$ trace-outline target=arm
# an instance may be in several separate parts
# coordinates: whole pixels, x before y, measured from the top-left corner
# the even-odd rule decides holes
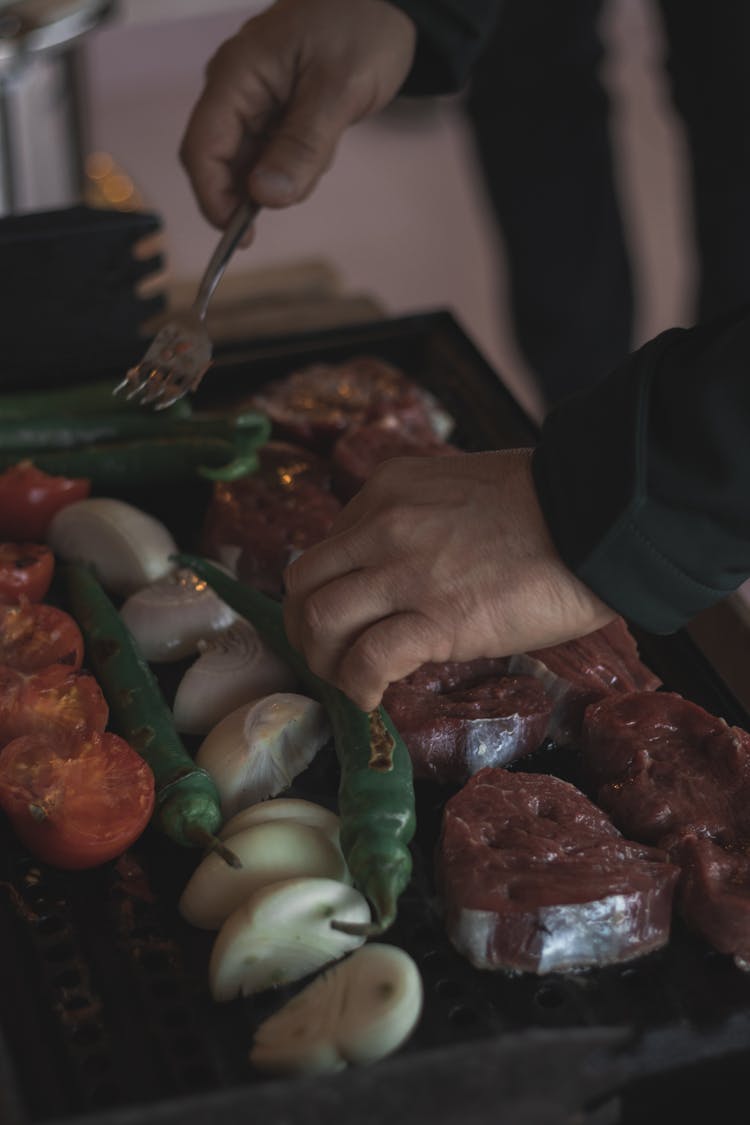
[[[665,332],[628,358],[620,368],[590,392],[562,403],[547,420],[534,461],[534,481],[550,532],[562,558],[583,582],[630,620],[654,632],[671,632],[736,588],[750,575],[750,310],[746,307],[710,324]]]
[[[413,20],[418,32],[414,62],[401,93],[417,96],[454,93],[460,90],[469,78],[472,67],[490,36],[502,5],[502,0],[389,0],[392,4],[400,9]]]

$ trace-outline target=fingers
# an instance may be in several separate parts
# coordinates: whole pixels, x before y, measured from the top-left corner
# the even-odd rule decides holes
[[[240,201],[237,168],[249,165],[256,156],[258,143],[246,129],[245,115],[235,101],[224,96],[223,92],[208,87],[194,108],[180,147],[180,158],[189,176],[193,190],[202,213],[213,226],[224,228]]]
[[[405,611],[377,617],[373,600],[368,605],[375,618],[364,626],[354,617],[337,620],[333,630],[326,629],[321,618],[321,628],[317,629],[314,624],[321,602],[325,602],[325,591],[320,591],[311,601],[301,643],[291,640],[303,655],[312,671],[336,686],[363,710],[368,711],[378,706],[388,685],[408,675],[425,663],[445,660],[451,646],[439,626],[419,612]],[[328,592],[334,600],[339,592],[334,589]],[[361,573],[366,583],[366,572]],[[350,625],[355,631],[348,632]]]
[[[410,611],[396,614],[378,621],[366,629],[346,651],[337,668],[334,681],[339,688],[363,710],[368,711],[378,706],[388,685],[410,674],[426,662],[441,662],[447,658],[449,644],[437,624],[419,613]]]
[[[284,605],[285,628],[291,643],[304,654],[311,670],[324,679],[333,680],[344,651],[360,633],[374,622],[393,613],[398,607],[388,573],[367,568],[343,574],[301,596],[287,593]]]
[[[348,83],[338,76],[317,67],[299,77],[289,107],[273,131],[249,177],[248,184],[251,197],[262,205],[273,208],[286,206],[304,199],[310,192],[331,163],[340,137],[357,114],[357,102]]]
[[[416,43],[416,30],[412,21],[391,4],[376,0],[280,0],[247,22],[237,34],[223,44],[208,65],[205,88],[193,111],[179,151],[202,212],[214,224],[223,228],[241,198],[247,195],[266,208],[285,207],[306,197],[331,162],[340,136],[349,124],[386,104],[397,93],[410,67]]]

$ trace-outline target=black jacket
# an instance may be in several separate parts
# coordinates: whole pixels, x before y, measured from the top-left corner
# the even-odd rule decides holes
[[[739,586],[750,574],[750,310],[747,306],[713,324],[667,331],[630,356],[593,390],[564,401],[546,420],[533,462],[536,487],[550,531],[564,561],[604,601],[632,621],[653,632],[671,632]],[[415,20],[419,34],[415,64],[403,91],[412,94],[453,93],[465,83],[499,12],[502,0],[390,0]]]

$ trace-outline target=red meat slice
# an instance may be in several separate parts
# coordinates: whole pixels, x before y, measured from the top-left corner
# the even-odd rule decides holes
[[[606,696],[636,691],[655,691],[661,684],[660,679],[641,661],[635,639],[622,618],[618,616],[606,626],[579,639],[513,657],[510,664],[510,671],[537,676],[557,704],[548,736],[561,745],[576,744],[580,737],[584,713],[587,706]]]
[[[596,802],[609,812],[614,822],[630,836],[663,847],[682,869],[677,902],[687,924],[717,949],[744,963],[750,962],[750,734],[671,692],[629,694],[601,701],[586,711],[582,752]]]
[[[442,784],[461,784],[484,766],[501,766],[537,749],[543,741],[554,705],[540,683],[531,677],[508,675],[506,659],[425,664],[413,674],[390,685],[384,694],[383,703],[409,750],[416,778],[429,778]]]
[[[260,450],[258,472],[234,482],[217,482],[206,515],[202,537],[202,552],[230,567],[242,580],[275,598],[283,593],[283,569],[297,554],[326,536],[341,506],[330,490],[330,471],[324,461],[308,451],[290,444],[270,442]]]
[[[658,949],[668,941],[674,888],[678,872],[663,852],[624,839],[602,811],[572,785],[552,776],[488,768],[480,771],[446,804],[437,860],[437,881],[442,898],[447,931],[453,944],[476,968],[548,973],[622,962]]]
[[[349,427],[388,414],[395,414],[414,425],[421,425],[444,437],[452,424],[449,417],[438,405],[434,397],[392,365],[374,356],[360,356],[339,364],[315,364],[294,372],[263,387],[243,404],[243,408],[261,411],[272,420],[275,436],[322,452],[328,452],[337,438]]]
[[[460,450],[455,446],[438,438],[432,429],[421,420],[414,424],[396,414],[388,414],[372,422],[350,427],[336,442],[331,455],[334,491],[343,501],[347,501],[359,490],[378,464],[393,457],[412,456],[432,457],[458,454]]]

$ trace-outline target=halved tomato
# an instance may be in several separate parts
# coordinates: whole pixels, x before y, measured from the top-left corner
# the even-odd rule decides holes
[[[46,595],[51,583],[54,571],[54,555],[51,549],[43,544],[28,542],[0,542],[0,603],[17,604],[23,596],[32,602],[41,601]]]
[[[59,608],[43,603],[33,603],[23,599],[16,605],[0,605],[0,662],[22,672],[33,673],[52,664],[63,664],[72,671],[81,668],[84,652],[84,641],[79,627],[71,615]]]
[[[99,684],[91,674],[79,671],[72,671],[63,665],[49,665],[36,673],[28,674],[0,664],[0,747],[23,735],[40,734],[61,737],[72,734],[82,736],[90,731],[101,732],[105,730],[109,715],[109,708]]]
[[[37,858],[56,867],[73,870],[96,866],[118,856],[139,837],[149,822],[154,807],[155,791],[153,774],[147,764],[125,740],[112,733],[89,732],[86,736],[61,738],[38,733],[17,738],[0,751],[0,807],[6,812],[17,835]]]
[[[71,478],[48,474],[39,469],[30,461],[26,459],[0,473],[0,538],[16,540],[44,541],[47,529],[54,515],[67,504],[89,497],[92,482],[85,478]]]

